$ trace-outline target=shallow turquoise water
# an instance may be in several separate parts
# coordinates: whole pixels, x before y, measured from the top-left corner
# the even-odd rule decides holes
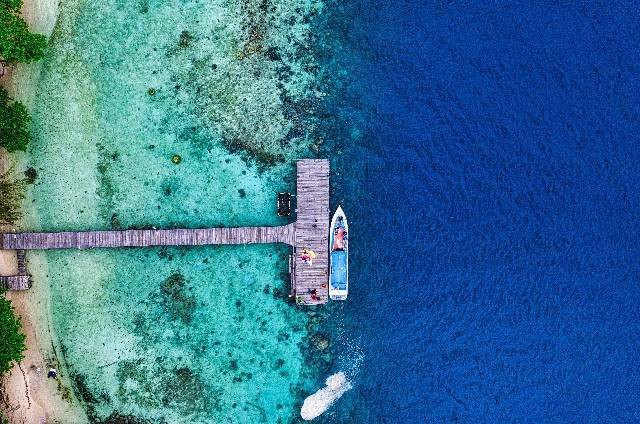
[[[170,422],[206,422],[223,416],[233,417],[233,422],[274,422],[291,414],[296,394],[293,390],[304,374],[299,344],[306,335],[306,316],[285,302],[286,290],[282,284],[282,273],[286,271],[286,249],[267,246],[253,246],[246,249],[242,247],[182,249],[127,249],[112,251],[55,252],[48,255],[56,331],[79,395],[97,417],[109,416],[114,410],[156,420],[162,418]]]
[[[295,157],[310,157],[317,148],[313,112],[320,98],[310,66],[314,59],[304,46],[309,36],[309,18],[320,9],[320,4],[292,1],[277,4],[234,2],[102,2],[98,5],[74,1],[63,3],[37,90],[34,118],[35,142],[30,146],[31,163],[39,172],[31,194],[34,202],[33,230],[75,230],[109,228],[282,224],[288,222],[275,214],[275,192],[293,189]],[[302,391],[316,386],[306,353],[316,327],[307,313],[288,304],[287,248],[283,246],[224,247],[58,251],[47,253],[48,274],[37,277],[51,285],[53,323],[75,390],[94,423],[119,414],[160,422],[284,422],[297,415]],[[329,356],[318,356],[317,363],[328,364]],[[170,160],[177,153],[183,160],[177,165]]]

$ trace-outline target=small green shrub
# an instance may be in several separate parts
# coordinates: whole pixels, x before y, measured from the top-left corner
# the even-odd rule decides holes
[[[0,146],[5,148],[10,152],[19,150],[24,151],[30,139],[30,134],[28,130],[28,125],[31,119],[26,108],[22,103],[15,101],[9,97],[7,91],[2,87],[0,87]]]
[[[22,0],[0,0],[0,8],[11,10],[16,12],[20,12],[23,2]]]
[[[47,42],[46,36],[30,32],[27,23],[18,15],[22,4],[22,0],[0,0],[0,58],[8,62],[16,62],[29,63],[43,58]]]
[[[25,178],[25,182],[28,184],[34,184],[37,178],[38,174],[36,169],[32,167],[28,167],[26,171],[24,172]]]
[[[24,189],[25,185],[23,180],[14,181],[9,179],[6,174],[0,176],[0,223],[12,224],[21,218],[21,202],[24,197]]]
[[[4,295],[0,294],[0,340],[3,340],[0,344],[0,376],[10,370],[14,362],[20,362],[24,357],[23,353],[26,348],[26,337],[21,331],[21,324],[19,318],[15,315],[13,307],[10,302]]]

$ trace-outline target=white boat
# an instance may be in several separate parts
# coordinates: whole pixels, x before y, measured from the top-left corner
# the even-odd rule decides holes
[[[348,293],[348,225],[346,217],[341,207],[339,205],[331,220],[330,231],[330,264],[329,287],[329,297],[333,300],[346,300]]]

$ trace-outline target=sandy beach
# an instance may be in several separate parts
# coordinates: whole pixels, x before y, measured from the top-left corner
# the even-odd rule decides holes
[[[3,377],[0,406],[11,423],[78,423],[87,421],[67,385],[63,383],[64,371],[60,372],[61,379],[47,378],[47,374],[50,368],[64,368],[58,361],[49,322],[50,315],[48,289],[44,284],[35,284],[31,290],[24,292],[9,292],[5,295],[11,300],[17,314],[21,317],[22,329],[26,335],[27,347],[24,359]],[[0,80],[0,84],[7,88],[11,96],[19,100],[30,108],[33,104],[35,89],[40,69],[40,63],[26,65],[22,64],[6,68],[6,73]],[[57,16],[58,0],[28,0],[23,5],[22,14],[32,30],[50,36],[54,29]],[[16,252],[0,250],[0,275],[14,275],[17,271]],[[22,168],[20,163],[25,160],[23,153],[9,156],[4,150],[0,150],[0,173],[12,168],[15,173]],[[41,268],[46,263],[35,255],[30,255],[28,259],[30,269]],[[1,231],[10,231],[14,229],[9,226],[2,226]]]
[[[50,368],[62,369],[62,365],[58,363],[53,346],[52,335],[49,331],[49,323],[48,318],[49,310],[46,287],[35,287],[26,292],[7,294],[22,322],[22,328],[27,337],[27,348],[24,359],[3,378],[3,389],[1,406],[11,423],[80,423],[86,421],[80,408],[64,381],[64,372],[60,373],[60,379],[47,378],[47,373]],[[3,274],[15,267],[15,259],[10,252],[2,251],[0,262]]]
[[[64,380],[64,365],[59,362],[54,346],[54,340],[51,331],[48,287],[44,284],[36,284],[27,292],[7,292],[6,297],[11,300],[17,314],[21,318],[22,330],[26,335],[27,348],[24,354],[24,359],[2,378],[0,389],[0,408],[11,423],[79,423],[87,421],[82,410]],[[13,251],[0,250],[0,275],[15,275],[17,271],[16,255]],[[39,269],[40,275],[45,275],[45,262],[35,254],[28,257],[30,270]],[[0,171],[7,169],[9,161],[5,152],[0,152]],[[55,368],[59,374],[59,379],[46,378],[50,368]],[[1,231],[11,231],[10,226],[2,226]]]

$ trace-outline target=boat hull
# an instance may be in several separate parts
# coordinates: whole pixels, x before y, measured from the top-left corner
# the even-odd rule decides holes
[[[341,207],[338,207],[332,218],[330,227],[329,248],[330,252],[329,297],[333,300],[346,300],[348,293],[348,223],[345,215]]]

